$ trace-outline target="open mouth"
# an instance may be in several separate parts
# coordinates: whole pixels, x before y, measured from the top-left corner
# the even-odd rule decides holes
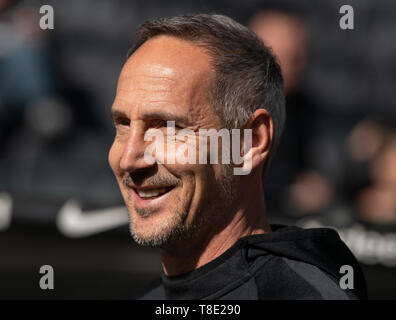
[[[140,198],[146,200],[158,198],[164,195],[170,191],[175,187],[173,186],[169,186],[171,187],[166,187],[147,189],[134,189],[134,190]]]

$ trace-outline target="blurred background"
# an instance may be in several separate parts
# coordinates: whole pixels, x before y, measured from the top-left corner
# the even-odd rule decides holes
[[[26,1],[0,0],[0,299],[130,299],[139,294],[144,286],[157,277],[161,268],[158,252],[152,249],[137,247],[129,235],[127,214],[118,187],[107,163],[107,156],[114,134],[109,112],[115,93],[117,79],[138,26],[147,19],[197,12],[226,14],[251,28],[278,56],[284,77],[287,100],[287,119],[285,132],[265,185],[270,222],[310,227],[330,226],[336,229],[361,263],[365,274],[371,299],[396,299],[396,263],[396,2],[360,0],[348,1],[354,10],[354,30],[342,30],[339,25],[341,1],[301,1],[215,0],[185,1],[112,0]],[[55,273],[55,290],[41,290],[39,269],[42,265],[52,265]],[[54,30],[40,30],[40,7],[47,4],[54,8]]]

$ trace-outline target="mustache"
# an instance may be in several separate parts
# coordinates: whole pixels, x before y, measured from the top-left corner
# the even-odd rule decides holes
[[[142,187],[147,186],[167,187],[170,186],[179,186],[182,184],[181,180],[169,174],[169,175],[152,174],[139,172],[140,173],[134,172],[125,172],[122,179],[124,186],[129,187],[133,185]]]

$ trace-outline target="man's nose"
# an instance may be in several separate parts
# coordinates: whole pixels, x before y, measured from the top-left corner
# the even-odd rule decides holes
[[[122,170],[131,172],[152,166],[152,164],[150,164],[145,161],[144,154],[146,144],[144,140],[144,130],[137,125],[131,128],[126,142],[123,147],[123,151],[122,156],[120,162],[120,167]]]

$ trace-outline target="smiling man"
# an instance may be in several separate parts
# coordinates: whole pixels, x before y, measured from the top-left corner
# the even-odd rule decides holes
[[[130,230],[135,241],[140,244],[160,248],[163,268],[162,281],[141,298],[147,299],[353,299],[365,297],[365,283],[358,264],[335,231],[327,229],[303,230],[295,227],[273,226],[267,222],[262,181],[279,141],[285,116],[283,85],[279,66],[271,52],[251,31],[225,16],[200,14],[182,16],[146,22],[139,28],[136,41],[120,74],[116,96],[111,112],[116,129],[116,135],[109,154],[109,162],[114,172],[130,215]],[[212,129],[216,131],[240,129],[241,143],[237,148],[244,162],[250,162],[249,174],[235,175],[234,170],[237,164],[224,161],[205,161],[214,154],[222,155],[226,148],[223,143],[206,145],[200,132]],[[163,135],[162,144],[166,151],[164,155],[152,154],[154,161],[147,161],[146,154],[152,142],[146,134],[153,130]],[[193,163],[178,161],[180,147],[195,140],[197,162]],[[343,275],[338,272],[343,265],[351,265],[354,273],[347,288],[339,287]],[[246,136],[241,129],[251,131],[250,147],[246,150],[244,143]],[[184,131],[189,139],[179,139],[177,133]],[[199,146],[206,146],[204,155]]]

